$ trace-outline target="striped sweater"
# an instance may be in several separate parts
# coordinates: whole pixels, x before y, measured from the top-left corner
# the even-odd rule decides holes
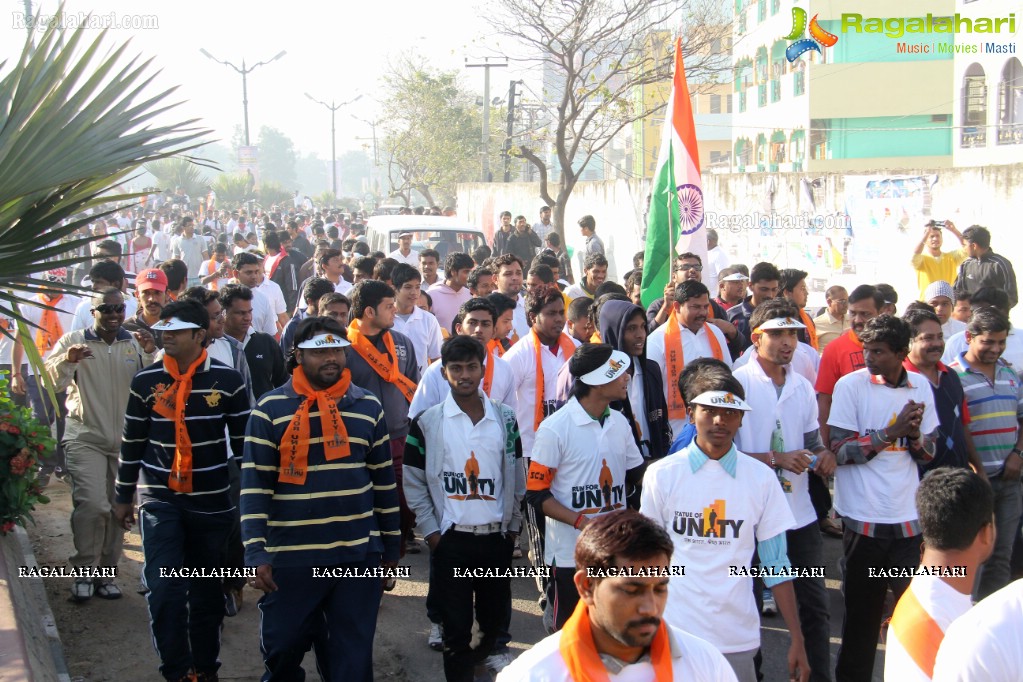
[[[995,367],[994,382],[990,381],[987,376],[970,366],[962,352],[948,367],[958,375],[963,387],[970,416],[969,430],[986,473],[990,475],[1000,475],[1006,458],[1017,441],[1019,422],[1023,417],[1023,391],[1019,376],[1013,368],[1000,359]]]
[[[306,399],[297,395],[291,381],[263,396],[252,413],[246,433],[242,470],[241,517],[246,566],[269,564],[278,567],[330,566],[361,561],[370,553],[381,553],[384,561],[398,561],[400,541],[398,495],[390,451],[388,430],[380,402],[374,395],[353,384],[338,404],[352,450],[348,457],[328,462],[323,452],[320,413],[314,406],[310,414],[310,444],[306,481],[302,485],[279,482],[280,460],[279,446],[295,412]]]
[[[179,493],[168,488],[167,483],[175,452],[174,422],[153,412],[154,394],[159,387],[169,386],[175,382],[159,362],[142,369],[133,379],[130,388],[115,489],[116,503],[131,503],[138,488],[141,504],[157,501],[175,504],[187,510],[203,513],[229,512],[235,508],[229,497],[228,438],[229,433],[231,457],[241,458],[245,426],[249,413],[248,391],[239,373],[216,360],[208,358],[193,376],[192,389],[186,403],[185,418],[193,449],[193,493]]]

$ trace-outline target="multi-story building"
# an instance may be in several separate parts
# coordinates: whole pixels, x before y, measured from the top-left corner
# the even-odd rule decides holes
[[[914,52],[900,47],[901,41],[885,33],[842,31],[842,8],[869,17],[903,17],[948,16],[955,12],[955,0],[908,0],[895,4],[878,0],[861,0],[852,6],[827,0],[801,0],[795,5],[806,10],[808,18],[817,16],[820,27],[839,38],[836,45],[808,52],[791,62],[785,57],[793,22],[791,7],[778,0],[737,0],[733,44],[734,76],[733,149],[736,171],[854,171],[909,168],[939,168],[952,166],[952,131],[954,104],[948,96],[947,84],[953,81],[953,52],[947,51]],[[928,43],[951,43],[952,34],[928,35]]]
[[[1001,33],[971,40],[973,51],[956,53],[954,60],[954,78],[950,94],[956,103],[953,109],[953,157],[955,166],[979,166],[1018,163],[1023,156],[1023,65],[1015,52],[1021,49],[1016,35]],[[1016,0],[956,0],[956,10],[961,16],[972,20],[982,17],[1007,17],[1021,8]]]
[[[733,99],[730,84],[726,82],[708,82],[698,78],[689,78],[688,83],[691,96],[701,171],[729,171],[731,163],[731,132]],[[648,116],[635,122],[631,128],[631,138],[625,143],[631,154],[631,170],[634,177],[651,178],[656,170],[664,118],[663,110],[656,115]],[[671,88],[671,80],[635,87],[634,106],[649,110],[666,104]],[[653,54],[672,54],[672,35],[667,31],[650,33],[645,42],[646,48]],[[728,63],[732,37],[726,36],[710,45],[710,54],[721,54],[723,68]],[[727,69],[723,69],[723,80],[727,82]]]

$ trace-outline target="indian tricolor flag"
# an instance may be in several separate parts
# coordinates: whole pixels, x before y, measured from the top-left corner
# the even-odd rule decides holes
[[[686,80],[681,49],[681,37],[675,41],[675,66],[672,88],[667,104],[656,173],[651,191],[642,282],[642,301],[645,307],[662,296],[664,288],[671,278],[676,254],[690,252],[699,255],[706,266],[707,242],[704,227],[704,206],[698,153],[690,95]]]

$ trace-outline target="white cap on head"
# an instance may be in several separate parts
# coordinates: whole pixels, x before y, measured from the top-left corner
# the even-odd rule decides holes
[[[689,403],[707,406],[744,411],[750,411],[753,409],[740,398],[731,392],[721,391],[707,391],[692,399]]]
[[[326,332],[314,335],[313,337],[296,345],[296,348],[305,349],[330,348],[340,348],[347,347],[351,345],[346,339],[337,334]]]
[[[187,322],[177,317],[170,317],[172,318],[163,319],[154,324],[152,328],[157,331],[175,331],[189,329],[201,329],[200,325],[191,322]]]
[[[750,278],[741,272],[736,272],[725,277],[720,279],[719,282],[744,281],[748,281]]]
[[[790,317],[780,317],[767,320],[757,327],[752,333],[757,334],[766,331],[792,329],[796,330],[801,329],[806,329],[806,325],[800,321]]]
[[[614,350],[607,362],[603,363],[600,367],[584,375],[580,376],[577,380],[582,382],[590,386],[598,386],[608,384],[616,379],[628,370],[631,364],[631,359],[629,355],[618,350]]]

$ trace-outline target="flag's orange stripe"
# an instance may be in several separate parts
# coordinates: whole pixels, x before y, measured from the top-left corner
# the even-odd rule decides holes
[[[700,173],[700,165],[691,100],[686,79],[681,47],[681,37],[675,41],[675,68],[673,84],[674,91],[673,108],[671,115],[672,124],[676,133],[683,144],[697,172]]]

